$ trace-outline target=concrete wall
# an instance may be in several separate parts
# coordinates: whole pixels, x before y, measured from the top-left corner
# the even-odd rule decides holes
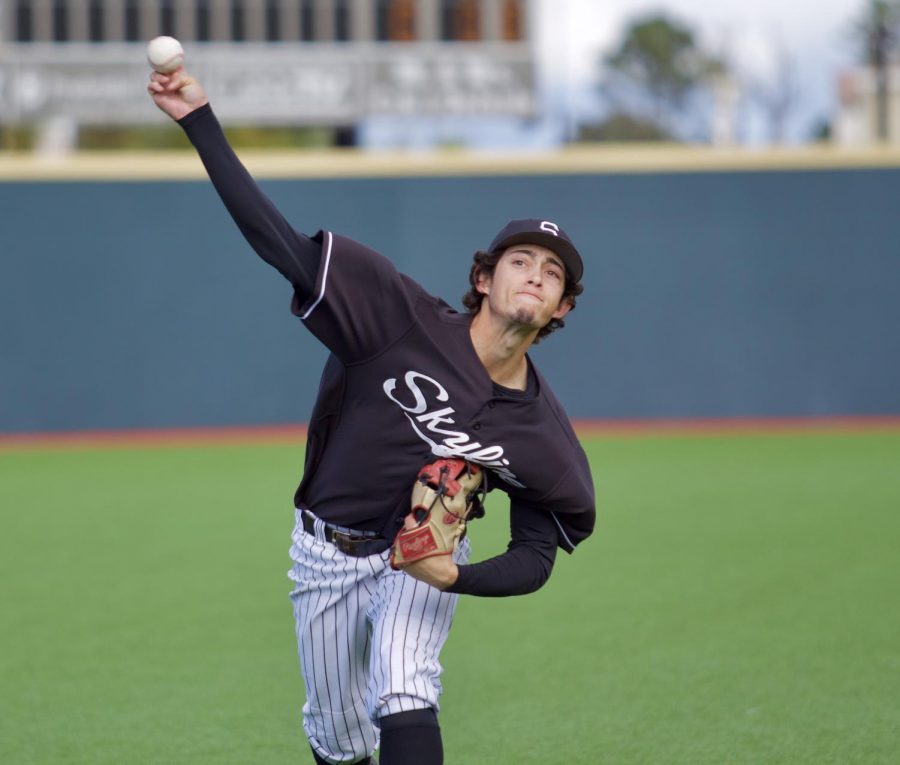
[[[567,229],[587,257],[586,290],[565,329],[532,351],[573,418],[621,418],[900,414],[900,170],[849,170],[352,179],[265,181],[263,186],[297,228],[311,232],[322,226],[359,239],[391,256],[399,267],[456,306],[465,288],[470,257],[511,217],[533,216],[554,219]],[[208,182],[36,182],[0,181],[0,432],[304,422],[311,406],[325,354],[289,312],[290,287],[246,246]]]

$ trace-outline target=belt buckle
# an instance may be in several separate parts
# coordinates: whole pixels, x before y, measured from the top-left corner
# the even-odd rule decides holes
[[[336,530],[330,530],[331,541],[337,549],[346,554],[354,554],[356,549],[356,540],[347,534]]]

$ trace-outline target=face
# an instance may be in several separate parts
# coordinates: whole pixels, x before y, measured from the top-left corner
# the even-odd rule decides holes
[[[553,319],[563,318],[571,307],[569,301],[563,298],[565,283],[565,268],[559,256],[547,248],[538,245],[520,244],[508,248],[499,259],[492,275],[483,275],[478,281],[478,290],[488,298],[481,306],[513,323],[529,329],[539,330]]]

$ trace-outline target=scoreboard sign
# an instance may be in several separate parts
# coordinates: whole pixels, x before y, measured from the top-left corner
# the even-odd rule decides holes
[[[533,116],[536,108],[534,62],[528,45],[507,45],[487,50],[482,46],[412,43],[400,45],[370,44],[347,46],[324,43],[267,46],[240,44],[195,44],[187,49],[189,69],[199,78],[223,122],[264,124],[346,124],[371,115],[486,115]],[[82,124],[139,124],[157,118],[144,88],[150,71],[145,62],[143,45],[109,43],[99,46],[71,44],[64,47],[36,44],[0,47],[0,123],[11,124],[63,117]]]

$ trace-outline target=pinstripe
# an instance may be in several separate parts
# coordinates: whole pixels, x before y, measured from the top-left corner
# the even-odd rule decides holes
[[[359,559],[346,556],[324,541],[324,527],[315,523],[314,537],[296,528],[290,555],[295,563],[289,577],[299,584],[292,594],[301,666],[307,689],[307,701],[304,705],[304,728],[312,746],[322,757],[350,762],[370,754],[378,745],[378,736],[366,710],[365,697],[366,678],[365,663],[369,647],[369,623],[365,615],[374,589],[372,580],[387,564],[377,556],[372,559]]]
[[[410,623],[407,629],[407,640],[411,641],[413,647],[412,651],[414,660],[418,666],[423,666],[427,668],[432,664],[427,645],[422,642],[419,637],[429,611],[429,601],[434,593],[433,600],[440,601],[440,592],[432,587],[419,588],[416,600],[410,604],[409,618]],[[429,688],[426,676],[421,672],[417,672],[414,677],[414,686],[424,699],[429,697]],[[413,612],[413,607],[416,607],[415,619]]]
[[[292,595],[301,669],[308,694],[302,710],[305,733],[314,749],[325,759],[349,763],[371,754],[378,745],[377,719],[385,714],[438,707],[441,667],[438,657],[447,637],[458,596],[444,593],[389,567],[386,554],[357,558],[343,554],[325,540],[325,524],[315,518],[313,535],[303,532],[300,515],[292,538],[291,555],[294,565],[288,575],[297,584]],[[458,558],[465,559],[467,550],[460,549]]]
[[[349,601],[351,597],[358,601],[358,594],[355,587],[346,586],[356,580],[350,573],[357,567],[351,566],[351,562],[348,557],[344,562],[344,575],[341,580],[340,591],[342,595],[347,594],[341,598],[344,608],[343,628],[333,632],[335,643],[335,648],[339,651],[342,645],[341,638],[342,631],[346,638],[346,652],[336,661],[339,688],[347,690],[342,693],[341,703],[344,709],[351,709],[355,722],[354,730],[364,731],[364,722],[360,717],[355,698],[353,686],[355,682],[353,667],[358,663],[353,660],[355,653],[351,642],[355,632],[357,618],[351,616]],[[346,682],[341,682],[341,669],[342,665],[346,676]],[[367,726],[370,721],[366,720]],[[358,614],[358,606],[356,612]]]
[[[389,592],[394,586],[394,578],[389,574],[378,580],[380,597],[374,617],[376,628],[373,641],[373,652],[372,661],[374,670],[372,674],[373,678],[377,674],[378,680],[369,696],[369,706],[370,712],[378,707],[381,700],[381,695],[388,686],[390,675],[389,666],[391,659],[391,654],[389,650],[385,650],[384,646],[389,643],[384,615]]]
[[[421,652],[426,658],[429,654],[429,647],[430,641],[422,641],[422,635],[423,627],[427,621],[423,615],[418,624],[418,629],[416,635],[416,645],[425,647]],[[437,596],[437,591],[430,587],[425,596],[425,601],[423,605],[424,612],[427,613],[432,592]],[[425,679],[421,678],[423,688],[422,692],[423,696],[427,696],[427,687],[425,687]],[[434,623],[432,620],[430,631],[433,635],[433,627]],[[420,679],[417,677],[417,681]]]
[[[330,669],[332,665],[328,662],[327,653],[328,645],[326,637],[334,632],[325,630],[325,623],[330,612],[326,610],[322,612],[318,621],[321,627],[321,638],[318,642],[322,652],[322,662],[318,665],[322,670],[321,675],[324,680],[324,687],[320,686],[316,688],[316,694],[319,699],[323,691],[328,703],[327,710],[331,710],[338,706],[331,696]],[[330,724],[334,742],[340,739],[332,715],[325,716],[322,719]],[[333,581],[329,578],[328,585],[333,593]],[[333,564],[333,555],[330,560]],[[323,706],[319,704],[319,710]]]
[[[373,638],[372,677],[375,688],[370,698],[375,707],[370,710],[376,718],[397,712],[432,707],[438,709],[438,698],[441,688],[439,677],[442,668],[438,660],[438,654],[445,642],[458,596],[440,592],[423,583],[395,571],[378,578],[378,584],[384,595],[374,605],[373,620],[376,628]],[[422,642],[421,635],[428,631],[429,639]],[[468,557],[462,552],[462,558]]]
[[[389,691],[393,696],[399,688],[396,682],[397,675],[395,671],[395,664],[399,662],[400,678],[405,677],[404,668],[404,653],[393,650],[394,640],[391,640],[389,649],[388,678]],[[402,601],[404,589],[408,581],[406,577],[392,576],[391,599],[392,605],[399,600],[393,596],[399,581],[400,593],[399,601]],[[392,623],[389,634],[395,640],[403,632],[398,632],[397,625],[400,610],[395,606],[390,609],[393,615]],[[404,706],[404,699],[399,696],[400,710],[407,711]]]

